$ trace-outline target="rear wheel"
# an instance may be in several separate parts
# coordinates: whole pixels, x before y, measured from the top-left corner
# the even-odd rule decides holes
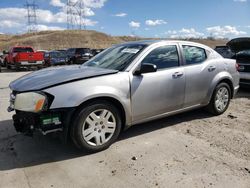
[[[71,132],[71,137],[73,141],[78,148],[92,152],[97,152],[108,148],[118,137],[121,130],[121,117],[119,112],[115,106],[105,101],[98,101],[87,106],[82,109],[76,114],[73,126]]]
[[[227,109],[230,103],[231,95],[231,91],[229,85],[226,83],[221,83],[217,85],[214,91],[213,95],[209,104],[207,107],[207,110],[211,113],[215,115],[220,115],[224,113]]]

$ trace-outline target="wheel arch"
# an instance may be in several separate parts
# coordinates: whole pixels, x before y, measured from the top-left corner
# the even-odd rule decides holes
[[[233,93],[234,89],[232,80],[228,79],[229,78],[225,78],[221,80],[220,80],[216,86],[220,84],[221,83],[227,83],[228,84],[230,88],[230,92],[231,96],[230,96],[232,100],[233,96]]]
[[[215,77],[212,82],[207,94],[207,96],[203,103],[201,104],[206,105],[210,102],[210,101],[213,95],[215,89],[217,85],[223,82],[227,83],[229,85],[231,94],[231,98],[233,98],[234,91],[233,84],[233,80],[229,73],[225,72],[222,72],[216,76]]]
[[[102,96],[104,97],[97,97],[89,99],[83,102],[78,106],[77,105],[75,113],[77,113],[79,110],[92,103],[94,103],[98,101],[103,101],[108,102],[115,106],[119,111],[121,116],[122,126],[122,130],[125,129],[127,120],[126,117],[126,112],[124,108],[124,107],[120,101],[112,97],[106,96]]]

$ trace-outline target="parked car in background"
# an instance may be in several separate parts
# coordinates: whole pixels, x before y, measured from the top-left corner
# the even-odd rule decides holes
[[[121,131],[133,125],[172,115],[197,108],[206,107],[213,115],[219,115],[225,112],[239,87],[239,76],[236,61],[223,58],[212,49],[204,45],[183,41],[137,41],[113,46],[83,65],[68,66],[46,69],[32,73],[10,83],[11,95],[9,111],[17,111],[13,118],[16,131],[31,134],[36,130],[40,130],[44,134],[61,131],[66,140],[69,135],[77,147],[95,152],[108,148],[118,137]]]
[[[219,54],[225,58],[229,58],[229,59],[233,57],[234,55],[234,54],[230,49],[228,46],[216,46],[214,50],[219,53]]]
[[[17,47],[12,47],[7,53],[6,51],[3,53],[7,54],[4,60],[6,64],[7,68],[11,69],[12,68],[16,68],[14,69],[18,70],[23,67],[33,67],[42,68],[43,64],[44,57],[42,52],[34,52],[34,50],[32,47],[28,46],[15,46]]]
[[[0,52],[0,66],[4,66],[4,56],[3,52]]]
[[[94,57],[95,56],[105,50],[106,49],[92,49],[92,53]]]
[[[240,84],[243,85],[250,86],[250,38],[237,38],[232,40],[227,43],[228,47],[235,53],[235,56],[233,56],[234,60],[235,58],[239,66],[240,78]]]
[[[68,60],[67,54],[65,52],[61,51],[49,51],[51,52],[46,52],[44,55],[44,65],[47,67],[48,66],[65,65],[67,64]]]
[[[38,50],[35,52],[41,52],[43,55],[44,56],[47,51],[48,53],[48,50]]]
[[[69,60],[69,64],[82,64],[84,63],[93,57],[93,55],[91,49],[87,48],[69,48],[67,51],[68,58]]]
[[[60,50],[56,50],[54,51],[59,51],[65,53],[67,53],[67,49],[58,49]]]

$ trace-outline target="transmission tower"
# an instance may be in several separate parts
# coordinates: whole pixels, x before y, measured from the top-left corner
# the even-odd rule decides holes
[[[70,29],[80,29],[78,30],[86,29],[85,18],[85,4],[83,0],[68,0],[67,3],[67,28]]]
[[[27,18],[28,32],[37,32],[37,16],[36,12],[38,8],[38,6],[35,2],[35,0],[31,1],[29,1],[27,0],[25,6],[27,10]]]

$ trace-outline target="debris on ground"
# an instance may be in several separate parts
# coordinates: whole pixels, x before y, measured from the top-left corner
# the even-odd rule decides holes
[[[230,114],[229,113],[228,118],[233,119],[237,119],[237,116],[235,116]]]
[[[137,160],[137,157],[133,156],[131,159],[135,161]]]

